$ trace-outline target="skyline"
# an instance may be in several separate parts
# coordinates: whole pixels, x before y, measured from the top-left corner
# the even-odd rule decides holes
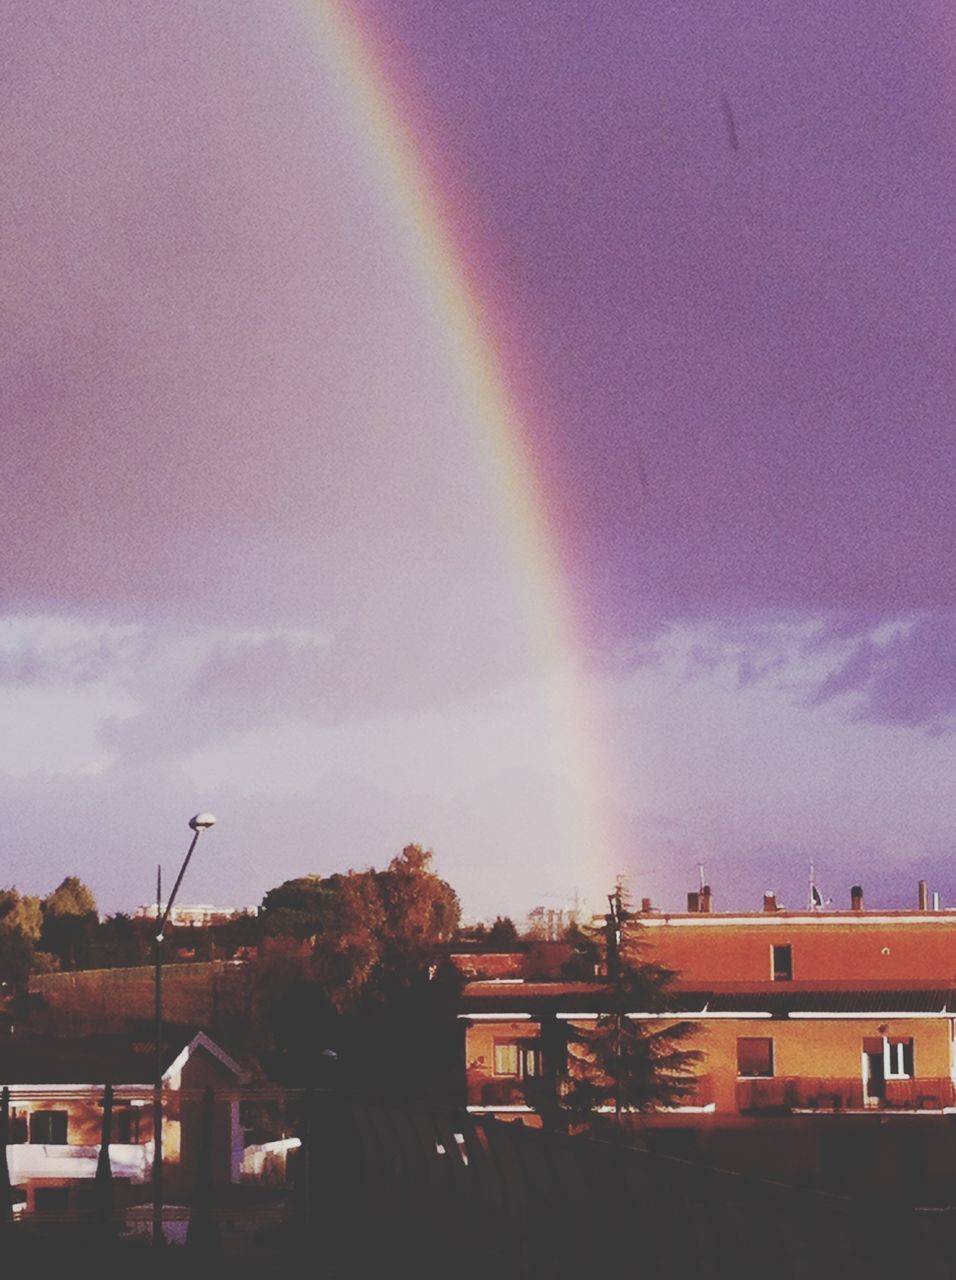
[[[624,871],[634,896],[677,910],[704,861],[719,909],[756,909],[766,888],[795,908],[805,902],[808,861],[836,905],[860,882],[870,904],[910,906],[918,878],[956,904],[956,749],[953,296],[956,15],[942,3],[902,16],[888,3],[674,5],[342,2],[164,6],[162,13],[41,1],[10,16],[3,386],[7,423],[0,539],[5,591],[0,626],[2,881],[38,893],[77,873],[107,912],[148,902],[158,859],[168,874],[185,852],[189,814],[208,807],[220,820],[183,888],[189,901],[249,901],[291,876],[385,864],[409,842],[425,845],[473,918],[604,894]]]

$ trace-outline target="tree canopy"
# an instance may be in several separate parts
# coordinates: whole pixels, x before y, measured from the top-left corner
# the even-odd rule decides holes
[[[0,983],[12,986],[22,985],[35,965],[36,948],[40,938],[43,922],[40,898],[28,895],[21,895],[15,887],[0,889]]]
[[[454,889],[431,870],[432,852],[410,844],[382,870],[351,871],[327,876],[310,875],[289,880],[265,893],[260,913],[263,935],[310,941],[309,976],[323,988],[337,1008],[351,1007],[361,996],[406,982],[426,964],[436,945],[451,938],[460,920],[460,904]]]
[[[39,941],[43,923],[43,911],[39,897],[28,895],[20,895],[16,888],[0,889],[0,926],[7,929],[18,930],[24,938],[35,944]]]
[[[72,916],[81,917],[97,915],[97,906],[92,892],[78,877],[71,875],[64,878],[54,890],[44,898],[42,904],[44,916],[48,919],[63,916]]]
[[[98,928],[98,919],[96,903],[92,892],[78,877],[71,875],[64,878],[58,886],[42,900],[43,925],[40,937],[40,947],[55,956],[62,967],[68,969],[83,967],[88,961],[90,948]]]
[[[498,915],[484,936],[484,943],[490,948],[506,949],[515,945],[519,940],[519,931],[510,916],[503,916]]]
[[[257,970],[257,1016],[268,1043],[269,1070],[277,1078],[292,1082],[327,1080],[331,1071],[340,1071],[351,1084],[381,1095],[402,1088],[407,1096],[442,1095],[450,1099],[460,1065],[454,1015],[461,976],[441,962],[440,944],[450,939],[459,924],[460,906],[453,888],[431,870],[432,852],[410,844],[382,870],[369,869],[325,876],[310,875],[285,882],[265,894],[260,915],[264,938]]]

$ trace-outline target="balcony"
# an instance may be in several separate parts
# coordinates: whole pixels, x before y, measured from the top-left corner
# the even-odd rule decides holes
[[[95,1176],[99,1147],[94,1145],[40,1144],[17,1144],[7,1147],[7,1160],[11,1181],[15,1184],[23,1184],[35,1179],[91,1179]],[[126,1178],[141,1184],[148,1179],[151,1166],[152,1142],[143,1144],[110,1144],[110,1154],[113,1178]]]
[[[793,1106],[793,1080],[778,1077],[739,1079],[736,1085],[736,1099],[737,1109],[742,1112],[767,1111],[787,1111]]]
[[[481,1078],[468,1081],[468,1105],[485,1107],[530,1105],[537,1106],[542,1102],[540,1082],[534,1081],[539,1087],[533,1091],[530,1103],[525,1088],[525,1082],[516,1078]],[[686,1090],[674,1098],[668,1110],[702,1110],[713,1106],[714,1098],[713,1079],[708,1075],[688,1077]],[[567,1091],[565,1086],[558,1091],[563,1095]]]
[[[956,1087],[950,1078],[916,1078],[914,1079],[888,1079],[885,1084],[885,1095],[881,1104],[887,1109],[924,1110],[939,1110],[956,1105]]]
[[[791,1081],[791,1107],[795,1109],[825,1111],[862,1110],[865,1105],[864,1085],[861,1077],[839,1078],[797,1078]]]
[[[883,1096],[866,1098],[861,1077],[775,1077],[769,1078],[737,1080],[736,1099],[738,1110],[745,1113],[755,1112],[805,1110],[812,1111],[838,1111],[878,1109],[907,1111],[926,1110],[939,1110],[956,1105],[956,1089],[952,1080],[944,1078],[890,1079],[885,1082]]]
[[[477,1097],[468,1099],[484,1106],[508,1106],[521,1105],[526,1102],[521,1080],[505,1078],[503,1079],[489,1079],[481,1082],[477,1090]]]

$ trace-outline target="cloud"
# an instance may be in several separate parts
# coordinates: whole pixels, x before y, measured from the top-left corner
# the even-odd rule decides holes
[[[805,644],[809,623],[801,617],[777,617],[759,612],[748,616],[738,616],[732,619],[719,616],[707,623],[699,622],[694,626],[676,624],[670,628],[670,651],[683,653],[682,673],[685,680],[710,679],[722,673],[732,674],[739,692],[790,672],[801,647]]]
[[[327,701],[323,699],[326,639],[314,633],[298,631],[179,632],[170,630],[152,633],[150,650],[127,675],[128,686],[139,704],[131,713],[106,719],[99,730],[102,743],[114,758],[129,762],[156,759],[178,759],[212,742],[240,732],[294,719],[315,720],[328,715]]]
[[[142,650],[144,638],[140,628],[93,625],[75,620],[39,616],[35,618],[16,615],[0,618],[0,685],[22,687],[80,686],[97,684],[114,678],[133,663]]]
[[[711,623],[672,627],[658,647],[673,659],[664,678],[706,682],[733,680],[739,693],[769,685],[808,710],[830,707],[852,722],[925,730],[936,735],[956,730],[956,610],[940,609],[902,617],[835,611],[828,616],[796,615],[775,618],[762,613]]]
[[[379,625],[345,625],[339,634],[301,629],[143,629],[149,640],[135,662],[124,668],[128,691],[138,705],[134,713],[111,718],[102,729],[103,743],[110,751],[131,759],[180,755],[232,734],[281,723],[333,724],[376,716],[417,716],[428,710],[459,706],[490,695],[525,677],[534,665],[528,641],[512,611],[507,591],[491,601],[475,593],[457,605],[396,615]]]
[[[956,729],[956,611],[942,610],[922,615],[893,629],[884,639],[868,635],[856,641],[845,659],[824,679],[808,700],[811,705],[820,705],[838,699],[847,698],[852,716],[860,721],[891,726],[924,728],[932,733],[948,733]]]

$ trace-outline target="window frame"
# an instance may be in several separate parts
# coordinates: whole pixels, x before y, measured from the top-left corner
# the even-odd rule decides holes
[[[124,1145],[136,1145],[141,1143],[140,1122],[141,1108],[123,1105],[116,1108],[113,1113],[113,1120],[115,1137],[111,1137],[111,1144]]]
[[[793,947],[791,943],[770,943],[770,963],[771,979],[776,982],[793,981]],[[785,953],[786,965],[778,965],[778,953]]]
[[[30,1112],[29,1123],[29,1134],[28,1141],[30,1145],[60,1146],[68,1145],[69,1127],[69,1111],[61,1108],[44,1108]],[[36,1131],[40,1126],[40,1119],[43,1118],[43,1128],[48,1127],[50,1136],[44,1136]],[[57,1131],[62,1124],[62,1140],[57,1136]]]
[[[736,1067],[738,1080],[762,1080],[775,1078],[776,1070],[774,1040],[772,1036],[738,1036],[736,1047]],[[743,1043],[765,1045],[767,1050],[768,1071],[755,1072],[745,1072],[741,1070],[741,1047]]]
[[[496,1038],[493,1045],[493,1075],[497,1078],[521,1080],[538,1077],[541,1073],[541,1064],[540,1047],[536,1039]],[[499,1051],[514,1050],[515,1070],[502,1070],[499,1066]]]
[[[884,1036],[884,1079],[889,1080],[915,1079],[915,1049],[913,1037],[892,1037]]]

